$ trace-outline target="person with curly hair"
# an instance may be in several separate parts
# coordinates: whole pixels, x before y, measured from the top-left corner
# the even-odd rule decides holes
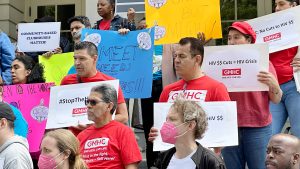
[[[12,84],[22,84],[39,83],[43,83],[45,82],[44,73],[44,68],[41,64],[37,63],[29,56],[25,55],[26,56],[16,56],[16,57],[12,63],[11,68]]]
[[[177,98],[170,108],[165,122],[160,130],[161,135],[163,142],[170,143],[176,146],[164,152],[161,152],[155,163],[155,167],[160,169],[171,168],[183,168],[212,169],[226,169],[225,164],[221,158],[212,151],[204,147],[200,144],[195,141],[195,139],[200,139],[203,137],[208,125],[206,114],[202,108],[198,103],[181,98]]]

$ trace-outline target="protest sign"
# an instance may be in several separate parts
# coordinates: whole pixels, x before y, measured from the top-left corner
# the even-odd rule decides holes
[[[93,123],[87,119],[87,108],[85,102],[89,95],[92,88],[93,87],[103,84],[111,84],[118,92],[119,86],[119,80],[111,80],[109,81],[105,81],[88,83],[84,83],[68,85],[52,87],[51,89],[50,98],[49,111],[46,129],[59,128],[72,126],[76,126],[79,124],[88,124]]]
[[[204,32],[207,39],[214,38],[222,38],[221,20],[220,13],[220,4],[219,0],[208,0],[204,1],[194,0],[151,0],[145,1],[146,21],[148,26],[153,26],[157,25],[155,32],[155,45],[162,44],[178,43],[182,37],[196,37],[197,33],[200,32]]]
[[[121,35],[115,31],[105,31],[90,29],[83,29],[81,39],[81,41],[90,41],[95,43],[98,47],[98,58],[97,69],[102,72],[106,74],[115,78],[120,79],[120,84],[125,98],[146,98],[151,96],[152,84],[152,65],[154,33],[153,28],[148,29],[137,31],[131,31],[125,35]]]
[[[199,102],[199,103],[205,112],[207,116],[208,124],[208,128],[204,135],[204,137],[200,140],[196,140],[206,147],[221,147],[238,145],[238,136],[237,115],[236,102],[232,102],[228,101],[229,102]],[[166,120],[167,114],[172,104],[173,103],[154,103],[154,127],[160,130],[163,124]],[[175,146],[170,144],[162,142],[160,132],[158,136],[154,141],[153,151],[163,151]]]
[[[50,87],[53,86],[53,83],[39,83],[37,84],[23,84],[4,86],[3,96],[3,100],[19,109],[26,120],[28,124],[28,137],[27,137],[29,144],[30,152],[36,152],[40,150],[40,143],[44,133],[47,119],[49,103]]]
[[[269,71],[269,61],[268,44],[248,44],[246,45],[235,45],[219,46],[215,46],[205,47],[205,55],[202,66],[202,70],[206,73],[205,74],[214,79],[223,83],[227,88],[229,92],[235,92],[258,91],[268,91],[268,86],[258,81],[257,78],[259,71]]]
[[[60,37],[60,27],[61,23],[59,22],[46,22],[42,23],[19,23],[18,26],[18,44],[17,44],[19,51],[24,52],[29,52],[48,51],[52,51],[57,48],[59,47]]]
[[[271,53],[296,46],[300,45],[300,6],[292,8],[274,13],[253,19],[247,21],[253,28],[256,33],[257,37],[256,39],[256,43],[269,43],[269,52]]]
[[[60,85],[61,81],[62,80],[64,76],[66,76],[70,68],[74,65],[74,61],[73,56],[74,56],[74,52],[71,52],[67,53],[55,54],[48,58],[47,58],[43,56],[39,56],[39,63],[43,64],[44,66],[44,75],[46,79],[46,82],[54,82],[56,86],[57,85]]]

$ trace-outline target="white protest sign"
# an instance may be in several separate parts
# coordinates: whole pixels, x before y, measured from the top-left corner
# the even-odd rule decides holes
[[[268,86],[258,81],[257,78],[259,71],[269,71],[269,59],[268,44],[248,44],[246,45],[237,45],[217,46],[213,46],[205,47],[205,56],[203,61],[202,68],[205,74],[212,78],[221,82],[226,86],[229,92],[259,91],[268,91]]]
[[[18,24],[18,43],[17,45],[19,50],[23,52],[29,52],[48,51],[52,51],[57,48],[59,47],[60,37],[60,31],[61,23],[59,22],[46,22],[42,23],[22,23]]]
[[[229,101],[227,102],[203,102],[199,103],[207,115],[208,123],[208,129],[205,133],[203,138],[200,140],[195,140],[201,144],[206,147],[221,147],[238,145],[238,137],[237,114],[236,101]],[[154,103],[154,127],[160,130],[163,124],[166,120],[167,114],[172,103]],[[157,137],[154,141],[153,151],[162,151],[167,150],[173,147],[174,145],[163,142],[160,133],[159,133]]]
[[[256,33],[257,37],[256,39],[256,43],[269,43],[269,52],[271,53],[296,46],[300,45],[300,5],[289,9],[274,13],[253,19],[247,21],[253,28]]]
[[[49,109],[48,118],[47,122],[46,129],[57,128],[67,127],[72,126],[76,126],[79,124],[90,124],[94,122],[88,120],[86,113],[87,109],[85,102],[89,95],[92,87],[103,84],[109,84],[113,86],[118,92],[119,88],[119,80],[108,80],[110,81],[93,82],[59,86],[51,87]]]

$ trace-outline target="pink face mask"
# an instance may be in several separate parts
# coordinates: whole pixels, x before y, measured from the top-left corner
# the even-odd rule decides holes
[[[60,153],[54,157],[50,156],[51,155],[46,155],[42,154],[39,156],[38,165],[39,169],[53,169],[57,168],[57,166],[61,164],[64,160],[57,164],[55,160],[55,158],[59,156],[62,153],[64,152],[62,152]]]
[[[179,124],[181,125],[176,126],[172,123],[168,122],[164,122],[164,123],[161,129],[160,128],[160,132],[162,139],[163,142],[171,144],[175,144],[176,140],[176,138],[183,136],[187,131],[180,135],[178,135],[178,131],[177,127],[181,126],[182,125],[186,123]]]

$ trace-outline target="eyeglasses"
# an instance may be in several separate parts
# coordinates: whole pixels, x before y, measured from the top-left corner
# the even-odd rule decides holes
[[[105,104],[105,101],[101,100],[87,99],[85,102],[85,104],[87,107],[90,103],[91,106],[95,106],[97,104],[101,102],[104,102]]]

